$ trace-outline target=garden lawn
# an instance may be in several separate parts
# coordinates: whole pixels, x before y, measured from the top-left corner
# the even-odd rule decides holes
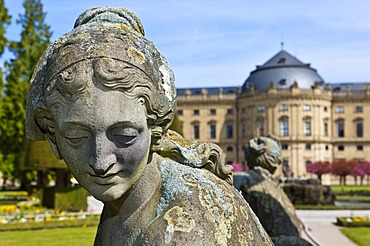
[[[370,228],[368,227],[357,227],[359,228],[351,227],[346,227],[340,230],[345,235],[351,240],[360,246],[370,246]]]
[[[93,245],[94,240],[97,228],[95,227],[81,227],[79,228],[50,229],[39,230],[35,230],[7,232],[0,232],[0,244],[6,246],[6,245],[29,246],[37,245],[38,246],[57,246],[74,245],[85,246],[83,245],[89,246]]]

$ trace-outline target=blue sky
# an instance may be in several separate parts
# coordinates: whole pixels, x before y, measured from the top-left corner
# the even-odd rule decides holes
[[[51,26],[53,33],[52,40],[71,30],[77,16],[86,9],[99,6],[118,6],[127,8],[135,12],[143,22],[147,38],[152,41],[169,61],[175,73],[176,79],[176,86],[180,88],[193,87],[241,86],[256,65],[261,65],[278,52],[281,48],[280,43],[284,41],[284,49],[302,61],[312,65],[326,82],[370,82],[370,0],[355,0],[351,1],[337,0],[199,0],[176,1],[172,0],[65,0],[61,1],[43,0],[44,10],[47,14],[46,23]],[[13,18],[13,24],[19,13],[24,11],[21,0],[5,0],[5,4]],[[14,24],[6,30],[8,38],[18,41],[21,29]]]

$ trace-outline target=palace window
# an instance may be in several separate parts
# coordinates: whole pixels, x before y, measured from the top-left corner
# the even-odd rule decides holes
[[[363,145],[357,145],[356,147],[357,151],[362,151],[363,149]]]
[[[344,107],[342,106],[337,106],[335,110],[336,113],[344,113]]]
[[[287,104],[284,104],[280,105],[280,111],[288,111],[288,105]]]
[[[282,117],[280,120],[280,135],[283,136],[288,136],[289,134],[289,126],[288,117]]]
[[[278,64],[285,64],[286,60],[286,58],[281,58],[278,60]]]
[[[306,111],[311,111],[311,105],[307,105],[307,104],[303,106],[303,110]]]
[[[363,111],[363,107],[361,106],[356,106],[355,108],[355,112],[358,113],[364,112]]]
[[[210,109],[210,115],[216,115],[216,109]]]
[[[193,135],[194,139],[199,139],[200,137],[200,127],[199,122],[195,121],[197,122],[193,122]]]
[[[305,119],[304,122],[304,127],[303,132],[304,130],[304,136],[311,136],[311,120],[309,119]]]
[[[338,145],[338,151],[344,151],[345,148],[344,145]]]
[[[338,121],[337,124],[337,136],[342,138],[343,137],[345,136],[345,126],[344,121]]]
[[[311,150],[311,144],[306,144],[305,147],[306,150]]]
[[[228,139],[232,139],[233,137],[233,125],[229,124],[226,126],[226,138]]]
[[[200,114],[199,109],[194,109],[193,112],[194,115],[199,115]]]
[[[226,151],[229,152],[233,152],[233,147],[231,146],[227,146]]]
[[[359,121],[355,123],[356,131],[356,137],[363,137],[363,122],[361,121]]]
[[[264,107],[266,106],[258,106],[257,110],[259,111],[257,112],[264,112],[266,108]]]
[[[183,115],[183,111],[184,110],[180,109],[178,110],[177,111],[178,116],[179,115]]]
[[[210,137],[211,139],[215,139],[216,137],[216,124],[215,122],[211,122],[210,125]]]
[[[232,108],[228,108],[227,110],[227,114],[230,115],[234,114],[233,113],[233,109]]]

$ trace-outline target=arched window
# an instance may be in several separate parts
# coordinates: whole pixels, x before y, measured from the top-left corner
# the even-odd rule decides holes
[[[210,137],[211,139],[215,139],[216,137],[216,121],[210,121],[209,124],[209,129]]]
[[[233,139],[234,137],[234,121],[232,120],[227,120],[224,125],[224,128],[223,129],[226,135],[226,139]]]
[[[363,132],[364,125],[363,120],[362,118],[361,118],[357,118],[354,120],[354,124],[356,137],[363,137],[364,130]]]
[[[340,118],[335,121],[336,122],[337,130],[337,137],[341,138],[345,136],[345,123],[344,119]]]
[[[226,126],[226,135],[227,139],[232,139],[233,137],[233,125],[230,123],[229,122]]]

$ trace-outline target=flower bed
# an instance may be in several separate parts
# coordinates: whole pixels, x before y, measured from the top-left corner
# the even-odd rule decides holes
[[[12,199],[21,200],[25,200],[27,198],[28,194],[26,191],[1,191],[0,194],[0,200],[2,199],[7,200]]]
[[[21,211],[25,212],[26,211],[30,211],[41,210],[41,209],[45,210],[45,209],[41,207],[41,203],[39,198],[33,197],[28,197],[28,200],[17,202],[16,204],[12,204],[4,205],[0,206],[0,216],[4,216],[11,215],[17,212],[17,211]]]
[[[25,201],[28,199],[28,195],[27,192],[21,191],[5,191],[7,192],[2,191],[1,193],[0,191],[0,205],[14,205],[21,201]]]
[[[30,211],[26,213],[18,209],[10,215],[0,217],[0,231],[19,230],[39,229],[54,228],[89,226],[96,226],[99,222],[99,215],[95,214],[88,214],[84,212],[72,213],[67,213],[63,211],[51,211],[47,210],[45,211],[37,210],[34,212]]]
[[[97,226],[99,223],[99,216],[95,216],[91,217],[88,217],[84,219],[67,220],[61,221],[56,221],[56,220],[36,222],[19,222],[3,224],[0,224],[0,232],[3,231],[11,231],[26,230],[49,229],[57,228],[80,227],[84,227]]]
[[[341,226],[356,227],[370,227],[370,216],[363,216],[361,217],[337,217],[337,225]]]
[[[47,209],[41,206],[40,199],[35,197],[28,197],[28,200],[19,202],[15,205],[6,205],[0,206],[0,231],[19,230],[41,229],[56,228],[90,226],[94,226],[98,225],[100,216],[96,214],[89,214],[83,211],[77,212],[68,212],[57,210],[53,210]]]

